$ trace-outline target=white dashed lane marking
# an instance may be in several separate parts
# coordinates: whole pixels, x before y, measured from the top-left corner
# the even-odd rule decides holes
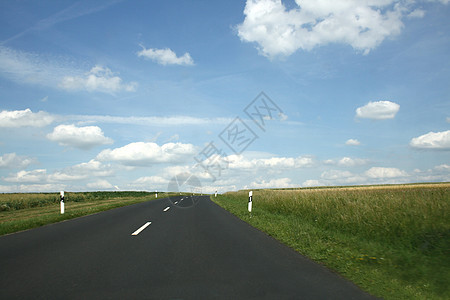
[[[171,207],[166,207],[163,211],[165,212],[169,210],[170,208]]]
[[[134,236],[135,236],[139,234],[141,232],[147,227],[151,224],[151,222],[147,222],[147,223],[140,227],[140,228],[131,234]]]

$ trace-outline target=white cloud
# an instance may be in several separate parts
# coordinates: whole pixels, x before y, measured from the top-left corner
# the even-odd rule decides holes
[[[323,185],[322,184],[319,180],[308,179],[310,180],[307,180],[302,183],[302,187],[311,187]]]
[[[116,92],[123,91],[131,92],[136,90],[137,83],[133,82],[124,84],[121,78],[117,76],[108,68],[96,65],[90,71],[85,73],[84,76],[67,76],[63,78],[59,85],[62,88],[68,90],[85,90],[91,92],[97,91],[99,92],[112,93]]]
[[[370,102],[364,106],[360,107],[356,109],[356,116],[360,118],[364,118],[381,120],[386,119],[393,119],[399,110],[400,109],[400,105],[396,103],[389,101],[378,101],[374,102]]]
[[[265,169],[290,169],[308,167],[312,166],[314,162],[312,158],[308,157],[300,156],[296,158],[288,157],[276,157],[266,158],[248,159],[241,155],[229,155],[226,159],[229,163],[229,169],[254,169],[258,170]]]
[[[441,164],[443,165],[436,166],[435,169],[439,171],[443,171],[450,172],[450,165],[446,164]]]
[[[87,188],[100,190],[111,189],[115,187],[106,180],[102,179],[101,179],[94,182],[87,183]]]
[[[0,157],[0,169],[5,168],[24,168],[31,164],[36,162],[36,160],[35,159],[24,156],[20,156],[15,153],[7,153],[1,156]]]
[[[238,35],[242,41],[257,43],[261,54],[270,58],[277,56],[288,56],[300,49],[309,51],[315,47],[333,43],[340,43],[350,45],[356,50],[367,54],[379,45],[387,38],[393,37],[399,34],[403,27],[402,18],[410,13],[409,4],[392,0],[374,1],[367,1],[351,0],[345,1],[323,0],[296,0],[296,7],[287,11],[281,0],[247,0],[244,11],[245,17],[243,23],[237,26]]]
[[[66,185],[60,184],[23,184],[19,185],[9,185],[5,186],[5,185],[1,186],[0,184],[0,192],[5,193],[21,193],[42,192],[49,192],[49,193],[63,190],[67,190]]]
[[[354,146],[359,146],[360,144],[360,142],[356,139],[348,139],[345,144],[347,145]]]
[[[355,159],[348,157],[344,157],[338,161],[337,164],[337,165],[341,166],[350,167],[362,165],[366,164],[368,162],[366,159],[354,158]]]
[[[355,173],[345,170],[335,170],[333,169],[324,171],[320,176],[320,179],[310,179],[303,182],[302,186],[306,187],[315,186],[327,186],[350,185],[373,184],[387,184],[411,182],[416,182],[418,177],[414,177],[405,171],[391,167],[373,167],[362,173]],[[424,182],[427,179],[422,178]]]
[[[373,179],[381,179],[390,178],[407,177],[408,173],[404,171],[400,170],[396,168],[386,167],[373,167],[368,170],[365,173],[366,176]]]
[[[81,163],[71,167],[68,170],[75,173],[93,176],[109,176],[113,173],[112,172],[109,165],[102,164],[101,162],[97,161],[93,159],[86,163]]]
[[[47,180],[47,173],[46,169],[35,169],[37,170],[27,171],[23,170],[9,176],[3,179],[7,182],[24,183],[39,183],[46,182]]]
[[[124,165],[133,166],[146,166],[158,163],[172,163],[181,162],[193,157],[196,153],[195,148],[192,144],[174,143],[168,143],[160,146],[155,143],[135,142],[137,143],[131,143],[119,148],[103,150],[97,157],[98,160],[103,161],[111,161],[118,162]]]
[[[167,185],[169,181],[169,180],[160,176],[148,176],[144,177],[141,177],[134,181],[135,184],[143,185],[147,185],[150,187],[153,185],[159,185],[163,184]]]
[[[278,114],[278,116],[280,119],[280,121],[286,121],[288,118],[289,117],[285,114],[281,112]]]
[[[172,50],[168,48],[162,49],[156,49],[152,48],[146,49],[144,46],[143,49],[137,53],[138,56],[146,58],[156,62],[162,65],[179,65],[190,66],[195,64],[189,53],[185,53],[183,56],[177,57],[176,53],[172,51]]]
[[[244,187],[244,189],[253,188],[258,188],[256,189],[265,188],[288,188],[295,187],[295,185],[291,183],[291,179],[289,178],[279,178],[277,179],[272,179],[267,181],[262,179],[257,180],[252,182],[247,186]]]
[[[2,178],[5,182],[18,183],[22,183],[26,185],[12,187],[8,191],[47,191],[52,186],[56,187],[67,186],[65,183],[69,182],[73,188],[73,182],[78,181],[89,180],[85,186],[75,187],[79,190],[83,190],[87,187],[91,189],[106,189],[112,188],[112,185],[107,185],[105,179],[100,177],[113,176],[113,171],[109,165],[105,165],[95,160],[88,161],[90,162],[78,164],[61,170],[55,171],[49,174],[46,169],[38,169],[29,171],[23,170],[13,174],[10,174],[7,178]],[[31,183],[29,187],[26,186]],[[52,190],[59,190],[57,188]]]
[[[442,132],[430,132],[421,136],[411,139],[410,144],[411,147],[421,149],[429,149],[446,150],[450,149],[450,130]]]
[[[113,175],[113,171],[109,164],[103,164],[100,162],[93,159],[86,163],[81,163],[64,169],[60,171],[56,171],[49,176],[48,180],[52,182],[67,181],[71,181],[82,180],[95,177],[104,177]]]
[[[129,183],[129,188],[133,189],[134,190],[153,190],[163,191],[167,190],[169,179],[161,176],[157,176],[155,175],[153,176],[147,176],[141,177],[137,179],[130,184]]]
[[[329,171],[325,171],[321,174],[321,178],[324,179],[331,180],[335,180],[339,179],[341,180],[344,178],[348,178],[354,176],[351,172],[347,171],[333,170],[327,170]]]
[[[78,127],[72,124],[73,125],[60,125],[54,128],[53,132],[47,135],[47,138],[58,143],[63,146],[67,146],[82,149],[89,149],[99,145],[110,144],[113,142],[112,139],[105,137],[103,132],[100,128],[96,126],[92,126]]]
[[[41,111],[34,113],[28,108],[24,110],[20,110],[10,111],[4,110],[0,112],[0,127],[8,127],[12,128],[25,127],[43,127],[48,125],[55,121],[55,117],[46,112]]]
[[[407,15],[409,16],[407,17],[412,18],[423,18],[425,15],[425,11],[421,9],[416,9]]]
[[[324,164],[329,165],[336,165],[344,167],[350,167],[363,165],[368,163],[368,160],[366,159],[356,158],[344,157],[342,158],[337,160],[335,159],[329,159],[324,161]]]

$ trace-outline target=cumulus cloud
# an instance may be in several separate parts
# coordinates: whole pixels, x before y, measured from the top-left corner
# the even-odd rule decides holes
[[[52,184],[48,183],[46,184],[30,184],[10,185],[6,185],[0,186],[0,192],[5,193],[21,193],[42,192],[54,192],[56,191],[67,190],[66,185],[62,184]]]
[[[350,167],[362,165],[366,164],[368,162],[366,159],[354,158],[346,157],[344,157],[337,161],[337,165],[342,166]]]
[[[35,169],[37,170],[27,171],[23,170],[9,176],[3,179],[7,182],[24,183],[39,183],[46,182],[47,180],[47,173],[46,169]]]
[[[162,185],[160,184],[167,185],[169,181],[169,180],[163,177],[159,176],[144,176],[146,177],[141,177],[134,181],[135,184],[142,185],[146,185],[150,187],[154,186],[155,185]]]
[[[439,171],[445,171],[450,173],[450,165],[446,164],[441,164],[443,165],[436,166],[435,169]]]
[[[366,1],[352,0],[344,1],[322,0],[297,0],[294,8],[287,10],[281,0],[247,0],[244,12],[245,18],[242,24],[237,25],[237,32],[242,42],[256,42],[260,53],[265,56],[271,58],[278,56],[288,56],[300,49],[308,51],[318,46],[326,45],[330,43],[339,43],[349,45],[358,51],[367,54],[378,46],[387,38],[394,37],[399,34],[404,26],[402,18],[412,12],[409,3],[392,0],[376,1]],[[419,11],[412,15],[420,18]]]
[[[0,112],[0,127],[18,128],[19,127],[44,127],[50,124],[55,121],[55,117],[48,113],[43,111],[41,111],[34,113],[28,108],[24,110],[18,110],[10,111],[4,110]]]
[[[99,179],[99,180],[92,182],[86,184],[87,188],[92,189],[100,190],[111,189],[115,187],[105,179]]]
[[[155,176],[147,176],[141,177],[135,180],[131,183],[129,184],[129,188],[133,189],[144,190],[156,190],[160,191],[167,190],[168,185],[170,178],[171,177],[166,177],[154,175]]]
[[[399,110],[400,109],[400,105],[396,103],[389,101],[378,101],[374,102],[370,102],[364,106],[360,107],[356,109],[356,116],[359,118],[364,118],[380,120],[387,119],[393,119]]]
[[[385,167],[373,167],[368,170],[365,173],[366,176],[373,179],[378,179],[393,178],[404,177],[408,176],[408,173],[397,168]]]
[[[260,179],[252,182],[247,186],[244,187],[244,189],[253,188],[288,188],[295,187],[295,185],[291,183],[291,179],[289,178],[280,178],[276,179],[272,179],[267,181],[263,179]]]
[[[95,91],[108,93],[112,93],[116,92],[123,91],[131,92],[136,90],[137,83],[133,82],[127,83],[123,83],[121,78],[116,75],[108,68],[96,65],[90,71],[85,73],[84,76],[65,76],[60,83],[58,87],[68,90],[83,90],[91,92],[95,92]]]
[[[109,161],[118,162],[124,165],[133,166],[146,166],[159,163],[172,163],[181,162],[193,157],[196,153],[195,148],[192,144],[174,143],[168,143],[161,146],[155,143],[135,142],[136,143],[131,143],[122,147],[113,149],[107,149],[98,154],[97,159],[100,161]]]
[[[446,131],[440,132],[431,132],[412,139],[410,142],[410,146],[414,148],[421,149],[427,149],[446,150],[450,150],[450,130]]]
[[[368,160],[366,159],[356,158],[344,157],[340,159],[329,159],[324,161],[324,164],[329,165],[336,165],[344,167],[350,167],[363,165],[368,163]]]
[[[319,180],[309,179],[307,180],[302,183],[302,187],[313,187],[322,185],[322,184]]]
[[[106,184],[107,181],[101,177],[113,176],[113,171],[110,165],[102,163],[93,159],[88,162],[75,165],[61,170],[57,170],[50,173],[45,169],[29,170],[31,171],[24,170],[11,174],[7,178],[2,178],[5,182],[20,183],[23,185],[13,187],[8,191],[47,191],[50,186],[58,187],[63,185],[62,182],[68,182],[72,183],[78,181],[89,180],[86,186],[91,189],[107,189],[113,187]],[[60,189],[56,188],[52,191]]]
[[[159,64],[164,65],[174,65],[191,66],[195,64],[189,53],[186,53],[179,57],[177,57],[176,53],[169,48],[161,49],[156,49],[152,48],[146,49],[145,47],[141,47],[144,48],[136,54],[140,57],[143,57],[151,60]]]
[[[36,160],[35,159],[24,156],[20,156],[15,153],[7,153],[1,156],[0,157],[0,169],[5,168],[24,168],[31,164],[36,162]]]
[[[109,164],[104,164],[94,159],[93,159],[88,162],[75,165],[64,169],[59,171],[55,171],[54,173],[49,175],[48,179],[52,182],[63,181],[71,181],[82,180],[95,177],[104,177],[113,175],[113,170]]]
[[[335,180],[339,179],[348,178],[354,176],[351,172],[347,171],[335,170],[327,170],[322,173],[321,176],[322,179]]]
[[[58,143],[63,146],[67,146],[82,149],[89,149],[99,145],[110,144],[113,142],[112,139],[105,137],[103,132],[100,127],[96,126],[92,126],[78,127],[72,124],[73,125],[60,125],[54,128],[53,132],[47,135],[47,138]]]
[[[359,146],[360,144],[360,142],[356,139],[348,139],[345,144],[347,145],[354,146]]]
[[[310,157],[300,156],[296,158],[290,157],[276,157],[266,158],[248,159],[241,155],[231,155],[226,158],[229,163],[229,169],[274,169],[278,168],[283,169],[309,167],[313,165],[313,159]]]
[[[347,170],[326,170],[320,175],[320,179],[309,179],[303,182],[302,186],[306,187],[317,186],[355,185],[368,184],[378,184],[416,182],[418,177],[400,169],[391,167],[371,167],[371,168],[361,173],[354,173]],[[427,181],[428,179],[422,176],[420,181]]]
[[[408,16],[410,18],[423,18],[425,15],[425,11],[421,9],[415,9],[415,10],[409,13]]]

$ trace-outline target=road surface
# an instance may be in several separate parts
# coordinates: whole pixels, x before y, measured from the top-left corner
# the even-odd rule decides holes
[[[325,268],[309,260],[245,223],[210,201],[208,196],[180,197],[156,200],[112,210],[35,229],[0,237],[0,299],[6,299],[374,299],[353,284]]]

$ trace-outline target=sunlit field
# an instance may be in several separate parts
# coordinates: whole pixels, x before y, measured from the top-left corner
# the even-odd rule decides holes
[[[372,294],[387,299],[450,299],[450,183],[433,184],[299,189],[283,190],[254,190],[252,215],[247,211],[248,191],[230,192],[211,199],[240,218],[310,258],[325,265],[341,274]]]

